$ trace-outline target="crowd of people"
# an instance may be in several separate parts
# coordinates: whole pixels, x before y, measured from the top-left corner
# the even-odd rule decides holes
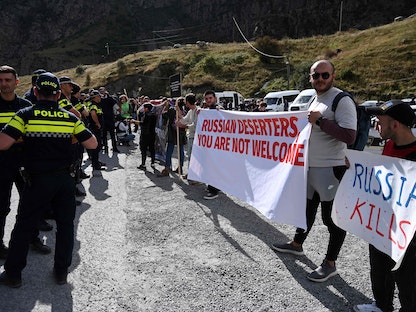
[[[0,156],[5,168],[0,178],[0,258],[6,259],[4,266],[5,271],[0,275],[0,283],[13,287],[21,287],[21,272],[25,266],[29,245],[45,254],[51,251],[39,238],[39,230],[45,229],[45,214],[52,213],[56,221],[57,231],[54,272],[58,284],[65,284],[71,262],[73,243],[73,222],[76,203],[75,196],[83,193],[76,185],[89,176],[81,170],[85,148],[88,154],[93,170],[104,170],[106,165],[100,161],[100,154],[109,152],[109,140],[114,153],[119,153],[119,145],[130,145],[138,132],[141,157],[139,170],[146,170],[146,160],[149,155],[152,168],[158,159],[164,166],[158,177],[169,177],[174,171],[186,179],[184,171],[185,151],[186,145],[188,160],[192,157],[192,151],[199,111],[203,109],[221,109],[214,91],[208,90],[204,93],[202,102],[198,103],[196,96],[191,93],[175,99],[164,98],[153,104],[147,96],[129,98],[126,94],[112,95],[103,87],[83,93],[79,85],[66,76],[58,77],[41,69],[33,72],[32,87],[22,98],[14,92],[19,80],[16,72],[11,66],[0,66],[0,125],[3,129],[0,138]],[[313,282],[323,282],[337,274],[336,262],[347,233],[335,224],[331,217],[333,203],[338,186],[347,168],[345,149],[355,141],[357,126],[357,112],[355,102],[349,97],[341,98],[335,110],[331,109],[335,97],[342,91],[334,86],[336,74],[334,65],[325,59],[314,63],[309,70],[310,82],[317,94],[309,108],[308,121],[313,125],[309,142],[306,211],[307,229],[297,229],[292,241],[275,243],[270,247],[278,252],[303,255],[303,246],[313,225],[320,205],[323,222],[329,231],[329,241],[326,254],[321,265],[306,277]],[[370,244],[371,280],[375,303],[354,306],[354,311],[393,311],[393,296],[396,282],[398,286],[401,311],[416,311],[416,239],[413,238],[400,268],[393,273],[394,262]],[[416,161],[416,138],[410,129],[415,124],[415,116],[409,104],[401,101],[390,101],[368,110],[378,118],[381,137],[389,140],[382,154]],[[17,218],[8,248],[3,241],[5,221],[10,209],[10,197],[13,183],[15,183],[20,196]],[[209,184],[204,199],[216,199],[220,190]],[[266,105],[260,100],[250,104],[249,111],[264,111]],[[178,152],[177,168],[172,168],[172,157],[176,145]],[[39,200],[39,195],[47,190],[48,195]],[[189,181],[191,185],[199,181]]]

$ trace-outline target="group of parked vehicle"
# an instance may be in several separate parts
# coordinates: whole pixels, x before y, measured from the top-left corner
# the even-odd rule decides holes
[[[276,112],[285,111],[298,111],[307,110],[316,95],[316,91],[313,89],[306,89],[301,91],[297,90],[287,90],[267,93],[262,101],[267,104],[266,111]],[[222,105],[225,109],[232,110],[243,110],[250,111],[250,106],[256,105],[256,99],[245,99],[240,93],[233,91],[216,92],[218,104]],[[369,131],[369,137],[367,145],[375,145],[384,146],[384,140],[382,140],[378,131],[375,127],[376,123],[376,119],[374,116],[371,121],[372,126]],[[368,100],[359,104],[360,106],[369,107],[377,105],[383,102],[376,100]],[[416,115],[416,107],[415,98],[406,98],[401,101],[410,102],[413,109]],[[416,128],[412,128],[413,131],[416,135]]]

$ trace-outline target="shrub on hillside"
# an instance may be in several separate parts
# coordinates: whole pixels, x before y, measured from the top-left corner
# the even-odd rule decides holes
[[[85,70],[85,66],[80,64],[80,65],[77,66],[75,71],[77,76],[79,76],[83,74],[84,74]]]
[[[255,48],[263,53],[270,55],[277,56],[281,56],[282,52],[278,41],[268,36],[264,36],[256,40],[255,45],[254,43]],[[281,62],[281,59],[278,59],[267,56],[260,54],[259,53],[259,58],[261,62],[268,64],[276,63],[277,62]]]

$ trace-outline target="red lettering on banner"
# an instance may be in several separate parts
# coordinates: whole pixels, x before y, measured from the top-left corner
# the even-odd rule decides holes
[[[230,137],[225,137],[219,136],[218,138],[217,136],[214,144],[214,148],[220,150],[227,150],[228,152],[230,145]]]
[[[406,248],[407,243],[407,239],[406,232],[403,228],[402,225],[404,224],[411,225],[410,221],[404,220],[399,223],[399,227],[403,235],[404,239],[404,243],[403,245],[397,244],[398,248],[403,250],[404,249]]]
[[[416,222],[413,226],[410,221],[406,220],[396,221],[397,216],[393,213],[387,215],[386,211],[381,208],[377,208],[374,204],[365,202],[361,202],[358,197],[353,211],[349,219],[352,220],[356,214],[359,219],[359,223],[363,226],[363,214],[368,213],[368,219],[365,228],[370,231],[374,231],[377,235],[384,238],[385,236],[394,245],[396,245],[399,249],[404,250],[407,246],[408,242],[407,233],[412,233],[405,230],[405,226],[413,227],[413,230],[416,226]],[[377,218],[373,221],[374,210],[377,209]],[[388,228],[387,226],[387,221],[388,217],[390,220]],[[370,225],[375,221],[375,228]],[[395,225],[399,228],[394,229]]]
[[[355,214],[356,213],[357,213],[360,220],[360,224],[363,224],[363,220],[362,215],[360,209],[362,206],[366,204],[366,202],[363,202],[359,204],[359,199],[358,197],[353,211],[353,212],[350,217],[350,220],[352,220]]]
[[[212,136],[200,134],[198,134],[198,145],[204,147],[210,148],[212,145]]]
[[[373,213],[375,206],[374,204],[369,204],[370,208],[370,213],[368,221],[366,228],[370,230],[372,230],[371,223],[371,221]]]
[[[248,150],[250,139],[237,138],[233,138],[232,143],[232,152],[234,152],[242,154],[248,154]]]
[[[205,119],[203,122],[202,127],[201,126],[202,131],[208,131],[209,120]]]
[[[391,242],[392,241],[393,244],[396,244],[396,242],[392,237],[391,235],[394,222],[395,217],[394,214],[392,214],[389,228],[389,233],[388,238]]]
[[[379,225],[380,219],[381,209],[379,208],[377,217],[376,228],[376,233],[382,237],[384,237],[384,234],[383,233],[379,231]]]

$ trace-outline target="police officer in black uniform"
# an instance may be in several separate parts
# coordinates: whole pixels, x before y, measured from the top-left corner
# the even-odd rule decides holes
[[[48,204],[53,208],[57,226],[54,262],[54,274],[57,284],[66,284],[68,269],[71,264],[74,241],[75,193],[74,179],[70,175],[72,159],[72,142],[73,136],[87,148],[96,148],[97,140],[79,119],[71,113],[59,107],[57,102],[60,96],[60,86],[59,81],[52,73],[44,73],[38,77],[35,87],[35,91],[38,101],[34,106],[20,110],[16,114],[4,128],[0,134],[0,151],[10,148],[22,135],[25,142],[25,147],[23,155],[24,170],[22,174],[25,180],[25,186],[22,191],[15,224],[9,245],[9,253],[4,265],[5,270],[0,276],[0,284],[16,288],[22,286],[21,273],[26,264],[30,236]]]
[[[8,151],[0,151],[0,161],[2,168],[0,178],[0,259],[5,259],[8,251],[3,242],[6,218],[10,211],[10,202],[13,183],[15,183],[19,194],[23,186],[23,182],[19,172],[22,159],[23,143],[19,139]],[[30,102],[16,95],[15,90],[19,82],[18,76],[14,68],[6,65],[0,67],[0,129],[9,122],[16,112],[25,107],[33,106]],[[39,232],[37,228],[32,234],[31,245],[34,250],[42,254],[49,254],[52,250],[38,238]],[[45,230],[51,230],[53,226],[52,227]]]
[[[89,108],[89,128],[96,137],[98,141],[98,146],[93,150],[89,150],[89,154],[91,159],[93,170],[103,170],[103,167],[105,164],[99,161],[99,154],[101,150],[102,137],[102,133],[104,122],[102,109],[100,104],[101,98],[99,91],[93,89],[90,93],[90,100],[91,102]]]
[[[27,99],[28,100],[33,104],[37,103],[37,99],[34,93],[34,87],[37,79],[39,75],[46,72],[46,70],[42,69],[38,69],[33,72],[32,73],[31,81],[32,85],[32,87],[24,94],[23,98]]]

